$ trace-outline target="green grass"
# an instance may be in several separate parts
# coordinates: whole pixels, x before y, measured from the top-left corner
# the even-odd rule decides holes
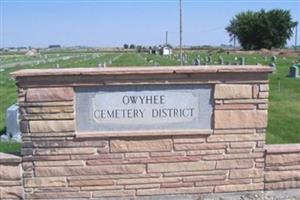
[[[267,143],[300,143],[300,79],[293,79],[287,76],[290,66],[300,58],[292,57],[286,57],[286,58],[279,56],[277,62],[277,73],[269,75],[270,84],[269,111],[269,121],[267,133]],[[158,55],[141,54],[133,53],[126,53],[122,54],[118,53],[79,53],[62,53],[65,55],[81,55],[77,58],[72,58],[68,60],[64,60],[53,63],[34,65],[29,65],[22,67],[6,69],[4,72],[0,72],[0,133],[5,133],[5,113],[7,108],[12,104],[17,102],[17,88],[14,79],[13,81],[8,73],[25,68],[55,68],[56,64],[59,64],[60,68],[81,67],[97,67],[99,63],[109,63],[109,60],[112,60],[111,67],[118,66],[153,66],[157,62],[161,66],[179,65],[180,64],[178,60],[174,58],[162,57]],[[260,55],[256,54],[254,55],[243,55],[246,60],[246,64],[255,64],[260,63],[267,66],[270,62],[270,57],[266,60]],[[225,63],[229,62],[233,64],[240,62],[235,60],[235,57],[241,57],[242,55],[229,54],[223,53],[212,53],[213,61],[217,62],[220,55],[224,58]],[[20,150],[20,145],[15,143],[4,144],[0,142],[0,152],[12,152]],[[188,64],[192,64],[197,55],[200,55],[202,59],[202,63],[204,63],[203,59],[207,54],[207,52],[201,51],[188,53]],[[0,59],[6,61],[10,60],[14,61],[13,56],[6,57],[1,55]],[[279,91],[278,84],[279,78],[281,87]],[[22,56],[18,55],[16,59],[22,59]],[[46,55],[52,57],[58,56],[57,55]]]
[[[131,54],[128,53],[120,55],[120,57],[112,63],[112,66],[146,66],[147,64],[146,60],[139,54]]]
[[[277,74],[271,75],[269,79],[270,79],[270,87],[268,127],[267,138],[267,143],[300,143],[300,79],[293,79],[286,76],[289,70],[289,66],[293,64],[291,59],[284,60],[279,58],[279,66]]]
[[[19,143],[12,143],[14,142],[4,143],[0,142],[0,152],[9,153],[19,153],[21,146],[21,144]]]

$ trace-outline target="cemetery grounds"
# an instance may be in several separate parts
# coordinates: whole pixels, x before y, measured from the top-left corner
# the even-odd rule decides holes
[[[31,57],[19,54],[0,54],[0,135],[5,133],[5,119],[6,109],[12,104],[17,102],[17,90],[16,83],[9,74],[14,71],[22,69],[35,68],[58,68],[87,67],[96,67],[106,65],[107,67],[126,66],[161,66],[180,65],[177,55],[179,54],[175,51],[175,56],[169,57],[144,53],[92,52],[62,52],[44,52],[37,56]],[[299,62],[300,57],[298,53],[298,56],[281,55],[277,56],[277,73],[269,75],[270,84],[269,111],[267,135],[267,143],[271,144],[282,143],[300,143],[300,79],[295,79],[288,77],[289,69],[294,63]],[[251,54],[245,53],[232,53],[228,54],[222,51],[211,52],[214,65],[218,63],[219,56],[224,57],[224,63],[230,63],[232,64],[239,63],[238,57],[245,57],[245,61],[246,65],[255,65],[259,63],[263,65],[269,65],[271,62],[271,56],[263,56],[258,53]],[[204,58],[208,55],[208,51],[192,51],[185,53],[188,55],[185,65],[192,65],[195,58],[200,55],[202,65],[204,62]],[[19,153],[21,144],[12,142],[6,143],[0,143],[0,152],[4,152]]]

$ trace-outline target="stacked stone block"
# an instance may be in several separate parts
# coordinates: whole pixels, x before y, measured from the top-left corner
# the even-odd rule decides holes
[[[22,174],[21,159],[21,158],[17,156],[12,155],[3,153],[0,153],[0,199],[2,200],[17,199],[23,199]]]
[[[23,144],[22,149],[23,161],[25,197],[29,199],[81,198],[88,199],[106,197],[133,197],[153,195],[178,194],[192,194],[264,190],[264,150],[267,121],[268,94],[269,90],[267,76],[268,70],[264,71],[243,68],[216,70],[212,67],[203,71],[191,70],[176,71],[176,68],[168,73],[161,68],[157,69],[161,74],[148,74],[138,70],[132,74],[115,74],[114,70],[108,71],[90,72],[86,75],[80,72],[61,75],[51,74],[23,76],[17,76],[18,83],[20,88],[21,123],[23,135]],[[131,84],[142,84],[212,84],[214,89],[212,99],[214,108],[212,130],[188,131],[174,134],[170,131],[162,134],[149,131],[141,137],[138,132],[129,136],[113,133],[109,135],[77,133],[75,119],[81,113],[75,113],[74,88],[87,85],[96,86]]]
[[[265,180],[265,189],[268,190],[289,189],[290,188],[300,188],[300,144],[287,144],[283,145],[266,145],[266,157]]]

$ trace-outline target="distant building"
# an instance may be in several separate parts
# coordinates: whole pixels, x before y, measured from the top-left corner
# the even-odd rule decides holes
[[[8,51],[11,52],[17,52],[19,50],[17,48],[13,47],[8,47]]]
[[[28,50],[25,54],[27,56],[37,56],[39,54],[38,50],[34,49],[32,49]]]
[[[29,49],[26,47],[19,47],[17,48],[19,52],[25,52]]]
[[[48,48],[50,49],[61,48],[61,46],[59,45],[49,45]]]
[[[163,45],[160,49],[160,54],[165,56],[166,55],[167,56],[172,55],[173,51],[173,47],[169,44],[168,45],[167,43]]]
[[[159,54],[159,50],[161,50],[156,46],[152,46],[154,47],[149,47],[149,53],[152,54]]]

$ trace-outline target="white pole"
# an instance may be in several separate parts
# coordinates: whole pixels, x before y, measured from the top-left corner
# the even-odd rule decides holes
[[[182,67],[183,64],[183,59],[182,44],[182,0],[179,0],[180,6],[179,4],[180,8],[180,63]]]
[[[297,33],[298,25],[298,21],[297,24],[295,28],[295,51],[297,51]]]

